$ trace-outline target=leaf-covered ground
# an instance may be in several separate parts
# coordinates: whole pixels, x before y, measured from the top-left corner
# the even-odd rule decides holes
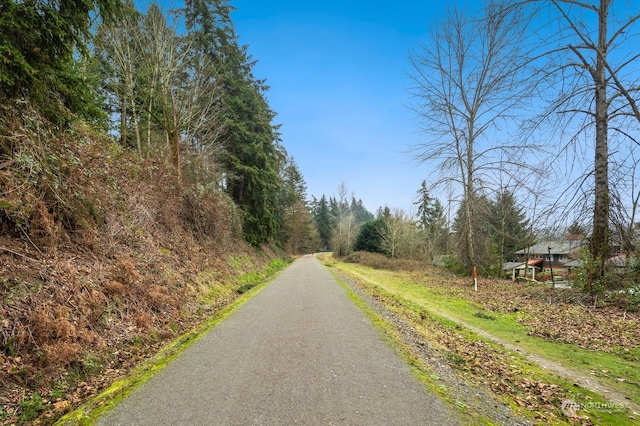
[[[553,342],[571,343],[594,353],[613,353],[631,363],[639,362],[640,352],[640,318],[637,312],[629,312],[612,305],[595,307],[584,302],[579,292],[569,289],[552,289],[542,284],[514,283],[503,280],[480,280],[480,291],[474,293],[471,279],[451,275],[446,272],[410,262],[390,262],[377,256],[358,254],[346,260],[377,268],[381,272],[369,282],[361,276],[358,280],[369,295],[411,324],[441,350],[441,356],[456,369],[476,382],[489,388],[496,394],[505,396],[517,406],[532,413],[536,423],[609,424],[606,422],[623,420],[615,424],[632,424],[640,420],[632,415],[606,412],[620,410],[615,404],[589,414],[566,406],[567,401],[576,401],[584,406],[602,407],[596,396],[577,387],[570,381],[559,379],[542,370],[530,368],[530,363],[501,346],[477,337],[460,325],[435,318],[429,310],[412,304],[390,293],[377,284],[392,276],[424,285],[434,294],[441,298],[456,297],[471,301],[477,309],[476,315],[486,316],[487,321],[499,313],[517,314],[518,321],[526,327],[528,334]]]
[[[637,349],[640,345],[640,313],[632,311],[627,311],[611,305],[595,307],[581,302],[582,296],[578,291],[570,288],[553,289],[544,284],[513,283],[509,281],[481,279],[482,291],[474,292],[469,291],[470,286],[469,279],[457,279],[446,282],[430,279],[429,286],[440,286],[454,293],[462,294],[477,303],[485,310],[506,313],[520,312],[519,321],[529,329],[530,334],[552,341],[576,344],[582,348],[607,352]]]
[[[620,308],[614,303],[603,302],[595,304],[586,300],[580,292],[571,288],[552,288],[542,283],[515,283],[507,280],[479,278],[479,292],[471,291],[473,286],[472,278],[455,276],[443,270],[427,266],[420,262],[408,261],[391,261],[381,256],[364,253],[358,253],[349,260],[376,268],[407,272],[412,280],[423,283],[432,289],[446,295],[461,297],[473,301],[483,310],[505,313],[521,313],[518,320],[528,327],[530,333],[548,340],[576,344],[583,348],[609,352],[628,351],[633,358],[633,353],[640,355],[635,349],[640,348],[640,312]]]

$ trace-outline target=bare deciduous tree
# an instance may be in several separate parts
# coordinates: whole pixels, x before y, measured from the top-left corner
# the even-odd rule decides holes
[[[543,31],[538,27],[536,34],[541,35],[545,47],[540,49],[540,56],[548,58],[537,78],[544,93],[555,95],[550,107],[541,116],[545,118],[554,117],[559,120],[568,140],[557,141],[564,152],[578,152],[577,161],[582,153],[592,153],[593,163],[589,171],[576,179],[575,193],[581,192],[592,199],[592,233],[590,241],[590,266],[587,272],[586,292],[593,291],[595,283],[603,277],[610,247],[609,240],[613,196],[610,165],[614,164],[614,169],[628,168],[628,144],[637,145],[636,135],[640,118],[637,96],[640,91],[640,79],[637,72],[640,55],[637,49],[639,35],[637,29],[640,13],[630,2],[616,2],[619,8],[615,14],[612,0],[527,0],[513,4],[509,10],[550,17],[557,25],[554,31]],[[590,141],[582,150],[575,145],[584,140]],[[612,135],[619,145],[615,148],[610,147]],[[585,188],[585,184],[593,181],[593,189]],[[548,27],[554,22],[542,23]],[[636,198],[632,193],[630,203]]]
[[[381,229],[382,247],[389,256],[393,258],[400,257],[406,257],[412,250],[412,245],[417,228],[413,222],[409,220],[407,215],[402,209],[394,209],[392,213],[386,218],[386,227]]]
[[[134,129],[136,147],[140,153],[143,146],[141,132],[142,121],[146,118],[146,148],[152,147],[152,128],[159,130],[170,148],[172,162],[180,179],[182,151],[186,145],[194,169],[205,171],[211,177],[210,168],[216,162],[214,157],[221,149],[219,138],[224,128],[219,105],[219,90],[216,80],[210,76],[211,65],[203,59],[194,57],[189,38],[177,36],[178,21],[169,22],[157,4],[152,3],[144,17],[132,10],[120,23],[106,23],[101,26],[97,40],[97,50],[102,60],[109,89],[120,101],[120,123],[119,131],[122,142],[127,140],[129,127]]]
[[[417,158],[424,162],[435,162],[440,175],[434,185],[454,183],[460,187],[465,219],[463,235],[466,246],[462,260],[470,269],[478,263],[474,223],[476,214],[473,200],[477,199],[499,172],[511,173],[515,180],[519,177],[518,169],[529,167],[522,159],[524,144],[501,142],[509,139],[507,132],[499,132],[509,126],[518,113],[527,94],[526,85],[521,78],[525,58],[520,54],[522,35],[517,14],[501,14],[499,4],[489,4],[482,19],[472,19],[455,10],[450,11],[446,20],[432,35],[429,42],[423,45],[411,58],[414,82],[418,83],[413,93],[417,101],[414,108],[422,119],[422,125],[426,140],[417,147]]]
[[[105,84],[118,100],[120,125],[119,127],[120,141],[122,145],[127,144],[129,121],[134,128],[138,153],[141,149],[141,144],[139,126],[140,110],[136,101],[136,92],[139,82],[139,61],[141,49],[140,38],[140,14],[133,9],[133,5],[129,4],[128,8],[119,22],[106,21],[101,24],[96,35],[96,42],[100,56],[101,65],[106,72]]]
[[[338,192],[339,198],[337,202],[338,209],[336,219],[336,228],[333,233],[332,238],[332,250],[339,256],[343,256],[350,253],[357,233],[355,217],[353,213],[350,209],[347,197],[347,188],[344,182],[339,187]]]

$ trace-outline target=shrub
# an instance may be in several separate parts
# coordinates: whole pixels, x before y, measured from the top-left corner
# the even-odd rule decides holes
[[[613,292],[609,294],[606,301],[617,307],[624,310],[633,312],[637,312],[640,307],[640,286],[637,286]]]
[[[458,275],[468,276],[471,275],[471,271],[469,271],[467,267],[455,256],[451,255],[446,255],[443,259],[444,264],[446,269]]]

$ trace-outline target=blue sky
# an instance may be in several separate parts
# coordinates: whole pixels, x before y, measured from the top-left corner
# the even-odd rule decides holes
[[[371,0],[229,0],[235,8],[232,17],[241,43],[247,45],[250,53],[257,62],[253,71],[257,78],[266,80],[270,88],[266,95],[273,110],[277,113],[276,124],[281,124],[282,143],[295,160],[306,181],[309,196],[337,196],[341,183],[372,212],[385,205],[412,213],[417,192],[422,181],[435,178],[427,164],[418,164],[411,152],[411,147],[423,142],[426,136],[419,133],[420,125],[415,113],[408,108],[412,102],[410,91],[414,84],[411,79],[410,52],[429,40],[429,31],[444,21],[447,7],[457,2],[468,13],[470,7],[480,8],[480,2],[460,0],[399,0],[395,2]],[[593,160],[589,147],[579,165],[566,154],[569,170],[586,171]],[[622,19],[639,12],[636,3],[620,1],[616,15]],[[181,0],[158,0],[168,9],[179,7]],[[563,136],[552,133],[545,138],[558,146]],[[434,193],[446,207],[451,195]],[[558,178],[556,186],[565,190],[567,178]],[[548,202],[554,202],[558,194],[544,192]],[[149,0],[135,0],[144,11]],[[636,44],[627,42],[634,54]],[[547,21],[548,16],[537,18]]]
[[[253,70],[257,78],[265,78],[271,87],[267,94],[268,101],[277,115],[276,122],[281,124],[283,145],[294,158],[305,178],[309,196],[337,196],[341,182],[373,212],[383,205],[410,210],[422,180],[428,177],[428,169],[415,163],[408,149],[420,140],[415,114],[407,108],[411,101],[408,90],[412,85],[410,78],[409,52],[426,39],[430,25],[436,25],[446,9],[446,2],[418,0],[383,1],[339,0],[306,1],[296,0],[234,0],[230,3],[236,8],[232,15],[241,43],[249,45],[249,52],[258,62]]]

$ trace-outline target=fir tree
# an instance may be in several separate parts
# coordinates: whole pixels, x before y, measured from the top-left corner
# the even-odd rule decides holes
[[[320,248],[327,250],[330,245],[332,225],[332,222],[329,204],[325,195],[323,194],[314,211],[314,215],[319,239]]]
[[[383,236],[387,230],[387,224],[384,218],[380,217],[380,218],[366,222],[361,227],[354,244],[354,251],[365,251],[373,253],[379,253],[384,254],[385,250],[383,246]]]
[[[528,222],[523,209],[517,205],[515,197],[513,193],[505,190],[498,194],[495,201],[491,203],[490,207],[489,224],[490,233],[494,244],[497,248],[499,258],[502,262],[515,260],[515,252],[528,245],[528,240],[530,242]]]
[[[239,45],[230,14],[233,9],[226,0],[186,0],[184,9],[187,29],[194,42],[194,53],[210,61],[212,76],[222,88],[220,103],[225,120],[222,138],[224,145],[224,164],[226,171],[226,188],[231,197],[244,213],[244,231],[246,239],[252,244],[257,246],[277,238],[282,221],[282,215],[278,204],[280,191],[279,167],[284,161],[284,150],[279,144],[278,126],[272,124],[275,114],[269,106],[264,96],[267,87],[264,81],[257,80],[252,73],[254,63],[247,51],[247,47]]]
[[[118,12],[121,5],[120,0],[89,0],[85,1],[67,0],[52,1],[20,0],[5,0],[0,3],[0,100],[8,101],[26,96],[47,118],[60,122],[66,117],[65,109],[89,118],[96,118],[99,110],[95,91],[81,66],[82,61],[87,55],[87,47],[90,36],[90,25],[96,11],[104,21],[110,19]]]

